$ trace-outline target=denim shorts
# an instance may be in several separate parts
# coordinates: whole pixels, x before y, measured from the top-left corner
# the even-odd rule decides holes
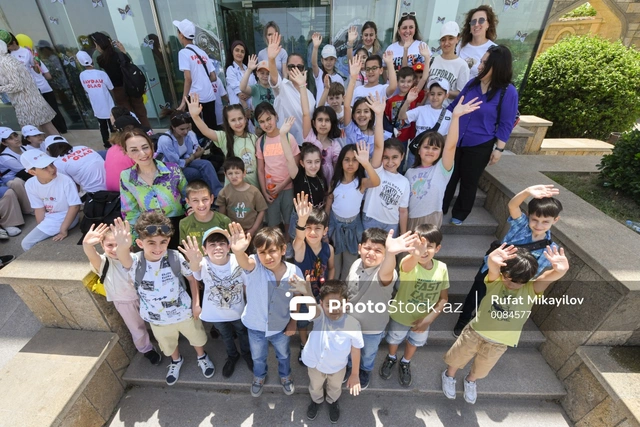
[[[405,339],[412,345],[416,347],[420,347],[425,345],[427,341],[429,331],[429,327],[425,332],[418,333],[418,332],[411,331],[411,326],[405,326],[391,319],[390,318],[387,328],[386,340],[388,344],[395,345],[400,345]]]
[[[313,321],[303,320],[296,320],[296,325],[298,329],[304,329],[308,327],[312,322]],[[309,309],[307,305],[305,304],[300,304],[298,313],[309,313]]]
[[[379,221],[364,214],[363,215],[363,225],[364,229],[373,228],[378,228],[383,229],[387,234],[392,228],[394,231],[394,237],[397,237],[399,234],[399,224],[387,224]]]

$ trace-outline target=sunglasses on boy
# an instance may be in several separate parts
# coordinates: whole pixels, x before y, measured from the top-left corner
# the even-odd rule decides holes
[[[471,20],[470,22],[470,26],[472,27],[476,25],[476,24],[481,25],[483,25],[486,21],[487,20],[483,17],[480,18]]]
[[[301,72],[305,71],[305,67],[304,65],[300,65],[288,64],[287,67],[288,70],[292,70],[295,68],[296,68]]]
[[[158,234],[169,235],[171,232],[171,227],[170,227],[166,225],[150,225],[146,227],[145,226],[145,231],[150,235]]]

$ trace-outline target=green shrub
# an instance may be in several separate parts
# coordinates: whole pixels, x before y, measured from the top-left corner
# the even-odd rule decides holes
[[[597,12],[588,2],[579,6],[573,10],[562,16],[562,18],[568,18],[589,17],[596,16]]]
[[[636,203],[640,204],[640,130],[634,130],[629,132],[624,133],[616,143],[611,155],[604,156],[598,166],[601,171],[601,177],[605,186],[610,186],[621,191],[633,199]]]
[[[554,122],[548,133],[549,137],[578,137],[602,139],[606,140],[612,131],[621,132],[631,129],[633,125],[640,115],[640,53],[634,49],[625,47],[620,41],[613,43],[600,37],[592,36],[574,36],[563,39],[536,58],[532,65],[527,83],[521,94],[520,109],[523,114],[533,114]]]

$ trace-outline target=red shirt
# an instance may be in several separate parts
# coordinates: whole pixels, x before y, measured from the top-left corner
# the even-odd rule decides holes
[[[396,117],[401,106],[405,98],[405,96],[397,94],[386,100],[385,116],[393,123],[394,118]],[[415,123],[411,123],[403,126],[401,124],[399,130],[397,137],[400,141],[406,142],[414,138],[416,130],[415,127]],[[424,98],[424,91],[420,91],[418,98],[410,104],[409,110],[415,108]]]

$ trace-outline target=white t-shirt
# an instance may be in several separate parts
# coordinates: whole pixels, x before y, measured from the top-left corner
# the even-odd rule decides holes
[[[201,320],[209,322],[225,322],[239,320],[245,307],[244,292],[244,285],[247,280],[245,271],[238,264],[235,255],[231,254],[228,262],[224,265],[219,265],[213,264],[206,256],[200,264],[202,270],[194,272],[194,279],[203,281],[205,286],[203,298],[201,303],[202,311],[200,316]]]
[[[368,95],[377,93],[380,99],[386,99],[387,97],[386,92],[389,85],[387,84],[379,84],[373,87],[359,86],[354,89],[353,97],[351,103],[351,107],[358,98],[366,98]]]
[[[95,117],[99,119],[109,119],[111,111],[115,104],[109,91],[115,89],[108,75],[102,70],[89,69],[80,73],[80,80],[83,87],[89,98]]]
[[[39,230],[51,236],[57,235],[60,231],[60,227],[63,223],[70,206],[82,205],[81,203],[75,182],[68,176],[59,172],[53,180],[46,184],[41,184],[35,177],[26,181],[25,187],[32,209],[45,208],[45,215],[43,221],[36,226]]]
[[[321,68],[319,70],[318,77],[314,78],[316,86],[316,92],[318,96],[318,102],[324,90],[324,73]],[[330,82],[340,83],[346,90],[346,85],[344,79],[338,74],[329,75]],[[328,106],[328,103],[324,104]]]
[[[419,45],[423,42],[419,40],[415,40],[410,46],[407,52],[407,62],[408,66],[412,67],[415,63],[420,63],[424,64],[425,60],[423,56],[420,54]],[[400,46],[398,42],[395,42],[385,50],[393,52],[393,63],[396,70],[400,69],[402,65],[402,61],[404,53],[404,47]]]
[[[220,101],[215,104],[216,119],[219,126],[223,126],[223,108],[222,97],[228,95],[224,85],[219,78],[218,80],[211,82],[216,98]]]
[[[191,299],[185,289],[180,283],[180,279],[174,275],[168,260],[168,256],[165,252],[165,256],[158,261],[152,262],[146,259],[146,271],[141,282],[137,288],[137,292],[140,298],[140,315],[144,321],[157,325],[165,325],[178,323],[192,318]],[[133,263],[129,271],[129,279],[134,283],[138,263],[144,254],[140,252],[132,255]],[[186,276],[193,275],[188,265],[182,254],[178,254],[181,266],[181,275]]]
[[[447,80],[452,91],[461,91],[469,80],[469,68],[465,60],[458,57],[450,60],[444,59],[440,56],[434,57],[434,59],[429,72],[430,79],[435,78],[439,78]],[[448,98],[443,105],[445,108],[451,102]]]
[[[424,105],[407,111],[407,120],[409,123],[414,122],[416,123],[416,135],[424,131],[431,129],[436,125],[443,110],[446,112],[441,122],[438,132],[443,136],[447,134],[451,123],[451,112],[443,108],[439,110],[432,108],[431,105]]]
[[[229,105],[238,104],[241,103],[238,94],[241,92],[239,86],[247,67],[243,64],[241,68],[237,63],[233,62],[226,70],[226,77],[227,91],[229,99]],[[248,85],[249,87],[257,83],[256,82],[254,74],[252,73],[249,79]],[[251,103],[251,98],[249,98],[246,103]]]
[[[188,44],[185,48],[180,50],[178,55],[179,67],[180,71],[190,71],[192,81],[191,85],[190,92],[199,94],[200,102],[205,103],[217,100],[213,89],[209,75],[214,71],[213,63],[202,49],[192,44]],[[197,54],[204,61],[208,72],[205,74],[205,69],[199,60]],[[194,49],[195,53],[189,49]]]
[[[442,211],[442,202],[447,185],[451,177],[453,169],[446,171],[442,164],[441,159],[435,164],[427,168],[421,167],[408,169],[405,176],[409,181],[410,187],[409,209],[408,213],[409,218],[419,218],[433,213]]]
[[[139,299],[138,295],[131,281],[130,280],[128,270],[124,268],[119,260],[111,258],[108,258],[109,266],[105,277],[104,284],[107,301],[134,301]],[[99,276],[101,276],[106,265],[107,256],[100,253],[101,263],[99,270],[94,269],[92,265],[91,270]]]
[[[399,173],[392,173],[385,170],[383,166],[378,167],[380,168],[375,169],[381,181],[379,186],[367,189],[365,199],[363,212],[369,217],[386,224],[399,224],[399,208],[407,208],[409,204],[410,187],[408,179]]]
[[[352,218],[360,213],[360,208],[364,194],[358,189],[359,179],[355,179],[347,184],[341,182],[337,185],[333,192],[334,199],[332,205],[333,212],[338,216],[342,218]]]
[[[478,66],[482,57],[490,47],[497,45],[493,41],[489,40],[487,42],[479,46],[473,46],[470,44],[466,44],[464,47],[456,49],[459,53],[459,57],[465,61],[470,69],[469,80],[470,80],[478,76]],[[464,82],[465,85],[467,82]]]
[[[35,62],[32,54],[30,50],[24,47],[21,47],[17,50],[10,53],[12,55],[25,65],[41,93],[48,93],[53,91],[47,80],[43,74],[48,73],[49,71],[44,63],[40,62],[40,73],[38,73],[34,70]]]
[[[93,192],[106,190],[106,172],[103,158],[91,148],[84,146],[75,146],[71,152],[56,159],[54,163],[58,170],[72,178],[81,188],[82,191],[91,193]]]
[[[277,127],[280,128],[284,122],[288,117],[295,117],[295,122],[291,128],[290,132],[301,145],[304,140],[304,136],[302,133],[302,111],[300,102],[300,94],[298,90],[290,80],[278,77],[278,83],[274,86],[270,86],[273,90],[275,97],[273,105],[278,117]],[[307,93],[309,105],[309,111],[314,111],[316,102],[315,98],[311,92],[307,89]]]

